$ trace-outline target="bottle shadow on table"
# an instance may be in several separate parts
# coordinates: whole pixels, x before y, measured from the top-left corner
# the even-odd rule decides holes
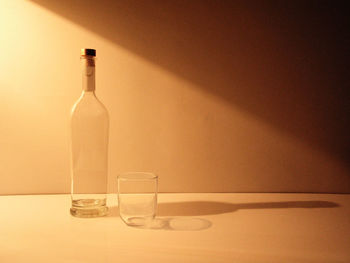
[[[212,222],[206,219],[197,217],[200,216],[229,213],[245,209],[280,209],[303,208],[307,209],[320,208],[333,208],[341,206],[335,202],[315,200],[316,201],[291,201],[269,202],[234,203],[211,201],[194,201],[180,202],[158,203],[158,210],[156,219],[147,227],[137,227],[140,228],[157,229],[179,231],[197,231],[207,229],[212,226]],[[118,207],[111,207],[110,210],[109,216],[119,216]]]
[[[233,212],[244,209],[276,209],[303,208],[307,209],[318,208],[330,208],[339,207],[340,205],[334,202],[326,201],[296,201],[262,202],[240,203],[233,203],[213,201],[198,201],[180,202],[162,203],[158,204],[158,216],[196,216],[211,215],[228,213]]]

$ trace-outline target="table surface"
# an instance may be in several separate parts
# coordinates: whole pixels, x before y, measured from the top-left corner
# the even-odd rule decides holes
[[[294,262],[350,262],[350,195],[318,194],[221,194],[159,194],[157,222],[162,223],[152,229],[145,229],[126,226],[119,217],[117,207],[117,199],[115,195],[108,195],[108,203],[110,207],[110,213],[108,217],[86,219],[73,217],[69,214],[70,202],[70,195],[40,195],[0,196],[0,205],[2,209],[0,216],[0,263],[17,262],[120,262],[124,263],[149,262],[206,262],[211,263],[230,262]]]

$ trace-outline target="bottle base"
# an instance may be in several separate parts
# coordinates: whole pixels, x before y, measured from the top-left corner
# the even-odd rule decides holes
[[[90,209],[76,208],[74,207],[70,208],[70,214],[73,216],[82,218],[86,218],[99,217],[106,216],[108,213],[108,207],[103,207]]]
[[[99,217],[106,216],[108,213],[108,208],[106,205],[106,200],[104,199],[78,199],[80,200],[75,200],[72,202],[72,206],[70,209],[70,213],[72,216],[84,218]]]

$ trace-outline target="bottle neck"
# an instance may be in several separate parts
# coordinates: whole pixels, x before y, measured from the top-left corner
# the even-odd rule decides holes
[[[82,77],[82,88],[84,92],[94,92],[95,90],[95,58],[91,56],[81,56]]]

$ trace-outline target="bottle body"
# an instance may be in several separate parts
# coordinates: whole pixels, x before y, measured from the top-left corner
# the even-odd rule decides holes
[[[71,190],[72,206],[70,210],[71,214],[78,217],[93,217],[106,215],[108,209],[106,205],[107,182],[108,172],[108,141],[109,121],[108,112],[102,103],[97,99],[94,89],[94,70],[88,69],[91,65],[83,61],[83,91],[81,96],[73,107],[71,114],[71,121],[70,125],[71,131]]]

